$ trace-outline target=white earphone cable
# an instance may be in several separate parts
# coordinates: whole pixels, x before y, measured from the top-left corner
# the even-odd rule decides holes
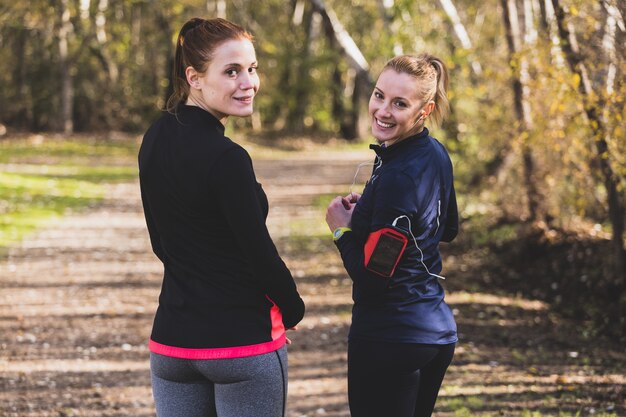
[[[408,216],[402,215],[392,221],[392,226],[396,226],[399,219],[405,218],[408,223],[408,230],[413,240],[415,246],[420,254],[420,261],[423,266],[428,274],[443,280],[447,279],[445,277],[437,274],[431,273],[428,268],[424,262],[424,255],[421,249],[418,244],[416,239],[412,232],[411,226],[411,222]]]

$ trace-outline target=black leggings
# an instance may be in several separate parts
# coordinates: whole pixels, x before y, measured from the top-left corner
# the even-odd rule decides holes
[[[348,351],[348,392],[351,417],[427,417],[431,416],[443,378],[454,354],[455,344],[441,345],[374,342],[358,340],[350,340]]]

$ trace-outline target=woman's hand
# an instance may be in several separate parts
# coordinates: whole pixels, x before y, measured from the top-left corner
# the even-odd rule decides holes
[[[296,331],[298,330],[297,326],[295,326],[293,327],[285,329],[288,331],[291,330]],[[291,338],[290,340],[287,336],[286,338],[286,343],[289,345],[293,344],[292,343]]]
[[[356,204],[361,197],[361,194],[353,192],[351,192],[343,199],[345,200],[349,203]]]
[[[331,231],[333,231],[339,227],[350,227],[352,214],[356,203],[357,197],[351,197],[353,196],[345,197],[337,196],[332,200],[327,209],[326,217],[326,221]]]

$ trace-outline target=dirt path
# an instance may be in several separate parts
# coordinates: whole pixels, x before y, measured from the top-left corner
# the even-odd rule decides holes
[[[161,267],[150,251],[136,183],[113,186],[105,203],[90,212],[70,215],[11,249],[7,258],[0,261],[0,416],[120,416],[154,416],[149,379],[147,342],[160,284]],[[505,295],[496,295],[472,282],[472,274],[480,274],[480,264],[474,252],[451,248],[447,258],[449,300],[457,315],[462,341],[441,393],[438,416],[504,415],[517,416],[552,415],[626,415],[625,355],[619,347],[584,341],[575,326],[554,316],[543,303]],[[296,278],[309,310],[298,332],[291,333],[289,417],[348,416],[346,389],[346,337],[350,316],[350,285],[334,248],[323,231],[313,237],[304,237],[309,229],[320,230],[321,210],[312,206],[318,195],[346,192],[346,179],[351,179],[358,159],[257,161],[255,166],[273,205],[268,223],[281,253]]]

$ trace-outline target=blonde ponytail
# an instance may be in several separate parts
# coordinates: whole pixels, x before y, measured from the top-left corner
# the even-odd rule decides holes
[[[398,56],[388,61],[383,70],[389,68],[394,70],[399,73],[405,73],[415,78],[420,83],[420,98],[424,104],[432,100],[436,105],[428,117],[432,120],[432,124],[436,127],[440,126],[449,111],[449,102],[447,97],[448,79],[448,72],[446,67],[442,60],[428,53],[423,53],[418,55],[404,55]]]
[[[444,63],[438,58],[431,55],[427,55],[427,58],[431,64],[435,69],[437,73],[437,79],[436,88],[434,96],[435,108],[431,113],[430,117],[434,125],[438,127],[440,126],[447,115],[449,111],[449,101],[447,96],[448,84],[448,78],[449,80],[447,69]]]

